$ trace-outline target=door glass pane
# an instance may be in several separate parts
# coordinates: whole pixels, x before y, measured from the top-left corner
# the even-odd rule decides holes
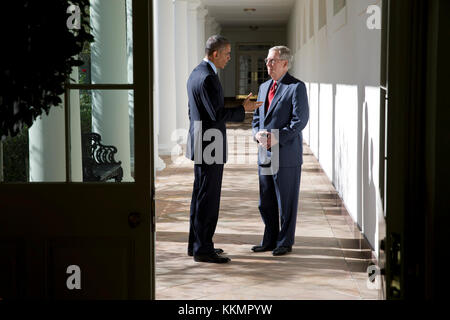
[[[251,84],[252,76],[251,78],[252,73],[251,66],[251,56],[243,55],[242,54],[239,58],[239,95],[243,95],[251,91]]]
[[[133,53],[132,30],[132,13],[131,0],[91,0],[88,12],[82,12],[90,22],[91,29],[91,33],[94,37],[94,42],[86,45],[79,57],[84,63],[79,68],[79,78],[74,80],[82,84],[124,84],[133,82],[133,73],[132,69]]]
[[[81,66],[72,70],[71,81],[75,83],[86,84],[131,84],[133,80],[132,4],[132,0],[91,0],[90,5],[86,10],[80,9],[81,18],[89,20],[92,29],[91,33],[95,39],[93,43],[86,44],[83,51],[78,57],[85,63]],[[16,138],[9,138],[2,143],[0,155],[0,182],[66,182],[66,159],[64,94],[60,106],[51,108],[48,116],[44,115],[36,120],[30,128],[25,130]],[[114,94],[128,96],[127,90],[120,93],[100,93],[94,104],[94,111],[103,110],[108,105],[108,112],[96,118],[105,119],[115,125],[118,119],[114,120],[107,118],[118,114],[109,111],[123,108],[133,110],[129,106],[128,98],[117,100],[126,106],[119,107],[108,102]],[[133,130],[128,129],[124,134],[129,141],[126,148],[119,142],[120,147],[116,155],[125,167],[123,181],[132,181],[134,172],[133,167]],[[74,128],[80,128],[80,123],[76,126],[71,123],[72,139],[71,151],[73,156],[75,147],[81,153],[81,133],[73,135]],[[78,116],[74,115],[72,106],[71,120],[80,119],[80,101],[88,106],[92,99],[89,94],[80,95],[77,91],[78,97]],[[117,144],[116,139],[107,135],[101,140],[103,144]],[[72,177],[79,177],[73,181],[82,181],[79,175],[75,174],[76,161],[72,160]],[[133,112],[126,114],[126,127],[130,125]],[[86,124],[86,130],[96,130],[91,128]],[[74,99],[74,91],[69,99]]]
[[[36,119],[30,128],[24,128],[21,133],[14,137],[8,137],[0,144],[0,181],[5,183],[42,182],[66,182],[65,147],[65,117],[64,104],[50,108],[48,115],[44,114]],[[60,98],[64,101],[64,95]]]
[[[319,29],[326,25],[327,21],[326,1],[327,0],[320,0],[319,3]]]
[[[71,90],[70,100],[71,104],[71,170],[73,182],[134,182],[134,90]]]
[[[9,137],[2,142],[0,140],[0,182],[8,182],[12,183],[17,182],[29,182],[29,145],[28,128],[25,128],[20,134],[13,138]]]
[[[262,57],[258,57],[257,59],[257,63],[258,81],[257,80],[258,87],[263,83],[269,79],[269,76],[266,69],[266,65],[264,59],[266,58]]]

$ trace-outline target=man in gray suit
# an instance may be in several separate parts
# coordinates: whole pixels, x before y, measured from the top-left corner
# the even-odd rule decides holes
[[[302,132],[309,119],[309,110],[307,94],[305,84],[288,73],[289,66],[292,58],[289,48],[282,46],[270,48],[266,62],[267,68],[271,79],[260,86],[258,97],[258,101],[262,101],[263,105],[255,111],[252,124],[254,138],[259,144],[260,151],[258,159],[259,169],[260,201],[259,208],[262,219],[265,225],[264,237],[260,245],[252,247],[252,251],[257,252],[272,251],[274,256],[283,255],[291,251],[294,243],[301,175],[301,167],[303,163]]]

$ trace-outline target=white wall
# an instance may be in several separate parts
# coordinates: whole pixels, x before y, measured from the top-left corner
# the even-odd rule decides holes
[[[228,39],[231,43],[231,48],[232,52],[231,56],[231,60],[224,70],[221,73],[221,79],[224,89],[225,97],[235,97],[236,93],[236,64],[237,58],[236,43],[266,43],[274,45],[287,45],[286,31],[286,27],[262,27],[252,32],[249,28],[237,27],[223,27],[221,31],[221,35]],[[257,92],[253,93],[257,95]]]
[[[327,175],[333,183],[343,200],[350,215],[359,226],[377,253],[378,249],[377,215],[382,213],[377,208],[379,197],[378,159],[379,155],[379,95],[381,30],[368,30],[367,21],[370,15],[366,13],[367,6],[375,4],[381,7],[381,1],[369,0],[348,0],[345,8],[335,16],[333,10],[333,0],[327,0],[327,24],[319,30],[318,22],[319,10],[319,1],[309,0],[297,0],[288,24],[288,45],[294,52],[295,60],[291,73],[306,83],[309,96],[311,117],[309,125],[304,131],[304,137]],[[310,7],[312,3],[314,11],[314,35],[310,38]]]

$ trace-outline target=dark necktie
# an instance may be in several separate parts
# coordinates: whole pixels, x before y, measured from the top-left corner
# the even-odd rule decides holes
[[[272,87],[270,89],[268,97],[268,101],[266,111],[266,114],[270,108],[271,104],[276,92],[277,88],[277,83],[278,82],[274,81]]]

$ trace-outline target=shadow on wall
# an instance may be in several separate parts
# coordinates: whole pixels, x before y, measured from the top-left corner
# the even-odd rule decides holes
[[[363,186],[362,190],[363,194],[363,220],[364,232],[370,243],[374,244],[376,240],[377,219],[376,200],[377,193],[375,185],[374,168],[374,148],[373,141],[370,137],[369,131],[368,106],[365,102],[365,115],[364,120],[365,125],[363,147],[363,167],[362,174]]]
[[[377,249],[378,236],[377,221],[378,174],[379,142],[379,93],[379,88],[372,86],[367,86],[332,83],[306,83],[310,105],[310,121],[304,132],[304,138],[319,161],[324,171],[332,182],[345,204],[346,209],[357,224],[374,249]]]

